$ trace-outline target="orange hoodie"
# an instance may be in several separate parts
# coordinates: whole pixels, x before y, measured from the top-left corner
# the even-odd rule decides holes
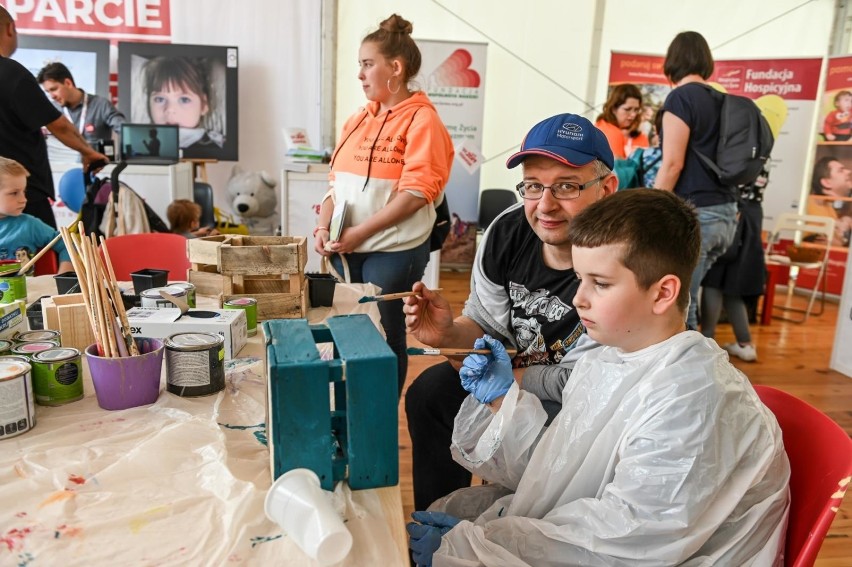
[[[334,200],[345,199],[348,205],[347,224],[354,227],[383,208],[395,191],[406,191],[432,204],[441,194],[449,178],[454,152],[451,138],[426,94],[418,91],[409,98],[378,115],[379,103],[374,101],[348,119],[344,125],[339,142],[332,157],[330,179],[331,190],[329,194]],[[416,247],[429,237],[435,220],[434,206],[424,206],[396,226],[388,228],[369,237],[356,251],[360,252],[399,251]]]

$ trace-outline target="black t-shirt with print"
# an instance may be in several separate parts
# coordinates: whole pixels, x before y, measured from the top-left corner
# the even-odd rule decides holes
[[[519,354],[514,360],[515,367],[558,363],[567,351],[571,350],[584,330],[573,304],[573,299],[580,283],[573,269],[557,270],[549,268],[545,265],[542,254],[542,243],[530,226],[524,215],[524,207],[519,207],[496,220],[485,243],[482,270],[491,281],[503,287],[511,301],[511,318],[510,327],[519,345]]]

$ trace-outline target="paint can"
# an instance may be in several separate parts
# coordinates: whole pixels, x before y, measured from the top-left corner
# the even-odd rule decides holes
[[[224,309],[241,309],[246,312],[247,330],[247,336],[251,337],[255,335],[257,331],[257,303],[256,299],[243,297],[245,298],[236,298],[226,301],[223,305]]]
[[[186,282],[174,282],[168,287],[173,287],[182,289],[186,291],[186,298],[187,304],[192,308],[197,308],[196,299],[196,285]]]
[[[176,308],[176,305],[169,300],[164,298],[160,294],[160,289],[177,298],[185,299],[187,295],[187,290],[174,286],[163,287],[153,288],[142,291],[140,295],[141,301],[141,306],[147,308]]]
[[[35,413],[31,366],[28,361],[16,356],[2,356],[0,360],[0,441],[26,432],[33,428],[36,422]]]
[[[60,332],[56,330],[34,330],[32,331],[26,331],[17,333],[13,339],[17,344],[31,342],[54,341],[58,343],[61,342]]]
[[[9,355],[13,346],[12,342],[8,340],[0,339],[0,356]]]
[[[165,340],[165,352],[167,376],[167,391],[182,397],[193,397],[210,395],[224,389],[225,382],[224,361],[225,352],[224,337],[213,333],[193,332],[185,332],[172,335]]]
[[[13,346],[10,352],[14,355],[20,355],[31,359],[33,355],[43,351],[59,347],[60,346],[59,341],[43,341],[18,343]]]
[[[18,299],[27,300],[27,296],[26,275],[17,276],[16,268],[19,270],[21,266],[21,262],[9,262],[0,264],[0,272],[7,272],[0,276],[0,304],[6,304],[11,303]]]
[[[41,405],[62,405],[82,399],[84,395],[83,384],[83,376],[80,351],[74,348],[58,347],[36,353],[31,358],[33,369],[33,379],[36,402]]]

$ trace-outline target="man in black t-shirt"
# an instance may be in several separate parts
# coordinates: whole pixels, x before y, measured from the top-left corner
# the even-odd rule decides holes
[[[548,413],[555,415],[570,369],[560,364],[574,361],[583,351],[596,346],[587,336],[572,303],[578,284],[571,259],[571,247],[566,235],[572,218],[588,205],[616,191],[618,181],[612,170],[614,159],[605,135],[585,118],[571,114],[560,114],[537,124],[526,136],[519,152],[508,159],[507,168],[523,164],[523,181],[516,186],[523,202],[508,209],[490,225],[477,251],[471,281],[471,292],[461,316],[454,318],[447,300],[418,282],[412,287],[419,295],[404,299],[407,330],[420,341],[434,347],[471,348],[475,339],[487,332],[518,351],[513,361],[516,376],[524,389],[551,403]],[[424,511],[434,500],[471,483],[471,474],[453,461],[449,450],[454,418],[467,394],[461,386],[458,372],[459,358],[455,367],[448,361],[425,370],[406,392],[406,410],[412,442],[415,509]]]
[[[30,172],[26,187],[27,204],[24,212],[35,216],[51,226],[56,227],[56,222],[49,202],[55,195],[46,144],[40,128],[45,127],[67,146],[82,154],[84,168],[98,161],[109,162],[107,157],[91,148],[70,121],[54,107],[30,72],[18,62],[8,59],[17,49],[17,33],[14,21],[6,9],[0,5],[0,156],[16,160]]]

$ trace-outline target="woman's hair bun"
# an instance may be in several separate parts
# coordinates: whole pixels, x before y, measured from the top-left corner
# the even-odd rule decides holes
[[[400,33],[410,35],[413,31],[413,24],[403,18],[397,14],[393,14],[380,24],[380,29],[392,33]]]

